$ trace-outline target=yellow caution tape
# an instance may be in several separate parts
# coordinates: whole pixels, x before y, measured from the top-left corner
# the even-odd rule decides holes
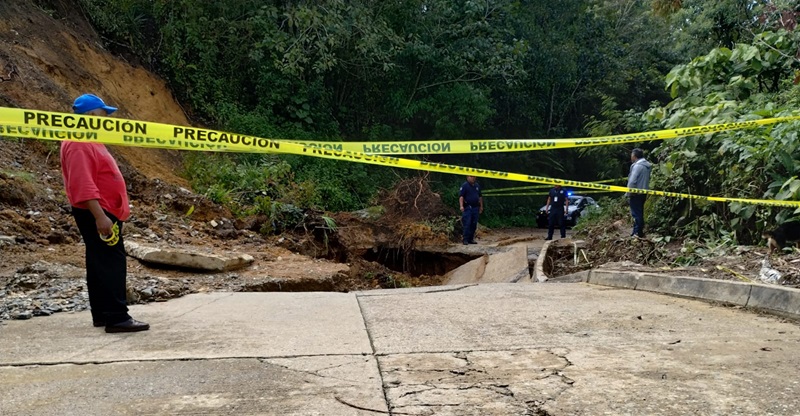
[[[510,187],[508,188],[500,188],[488,190],[483,191],[482,195],[487,196],[490,194],[497,194],[508,195],[504,192],[514,191],[531,190],[542,189],[550,186],[535,185],[533,186]],[[596,181],[591,182],[593,183],[607,183],[621,181],[625,181],[628,179],[624,177],[622,178],[611,179]],[[525,194],[516,193],[513,195],[523,195]]]
[[[495,197],[518,196],[546,196],[550,194],[546,192],[530,193],[485,193],[486,192],[482,193],[483,198],[484,197]]]
[[[520,191],[535,191],[535,190],[551,188],[551,185],[533,185],[529,186],[517,186],[510,188],[487,189],[482,192],[483,196],[496,195],[506,195],[506,192],[512,192],[516,194]]]
[[[455,140],[380,142],[335,142],[313,141],[292,141],[311,147],[337,151],[348,151],[369,154],[398,155],[425,154],[463,154],[509,152],[532,151],[633,143],[646,141],[661,140],[705,134],[754,128],[787,121],[800,120],[800,116],[781,117],[684,128],[585,138],[539,139],[495,139],[473,140],[467,139]]]
[[[504,188],[500,188],[488,190],[484,190],[482,193],[483,195],[494,194],[504,194],[507,192],[525,191],[532,190],[545,189],[551,187],[548,185],[534,185],[530,186],[525,186]]]
[[[110,246],[116,245],[119,241],[119,232],[120,232],[118,223],[114,222],[112,228],[111,227],[112,234],[108,236],[100,235],[100,239],[105,242]]]
[[[467,167],[349,151],[338,151],[306,146],[302,144],[197,128],[114,118],[6,108],[0,108],[0,134],[5,136],[52,140],[65,140],[153,148],[204,151],[215,151],[294,154],[398,168],[483,177],[505,180],[599,190],[611,192],[624,192],[720,202],[734,202],[798,208],[800,201],[786,201],[714,197],[662,191],[634,189],[619,186],[559,179]]]
[[[539,192],[499,193],[490,193],[484,192],[481,194],[485,197],[494,197],[517,196],[546,196],[550,194],[547,192]],[[589,194],[594,194],[613,193],[609,191],[605,191],[591,190],[587,191],[577,191],[575,195],[569,195],[572,196],[581,196]]]
[[[392,155],[417,154],[452,154],[508,152],[544,150],[631,143],[654,140],[659,140],[751,128],[800,119],[800,116],[782,117],[646,132],[585,138],[503,140],[499,139],[469,140],[381,142],[336,142],[314,141],[291,141],[308,147],[341,152],[346,151],[358,153]],[[87,129],[98,131],[109,131],[113,129],[128,134],[131,141],[153,139],[154,135],[143,134],[141,123],[114,118],[101,121],[87,121],[74,114],[64,114],[8,108],[0,108],[0,122],[13,128],[34,125],[59,129],[83,131]],[[219,147],[225,147],[242,135],[224,133],[204,135],[212,130],[189,128],[181,128],[184,136],[193,140],[193,149],[204,150],[224,150]]]

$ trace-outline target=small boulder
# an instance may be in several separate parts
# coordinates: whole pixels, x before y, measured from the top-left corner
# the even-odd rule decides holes
[[[254,262],[254,258],[246,254],[227,255],[209,254],[179,249],[163,249],[159,248],[142,246],[134,242],[126,241],[125,244],[127,254],[142,261],[142,262],[188,269],[219,272],[236,270],[248,266]]]

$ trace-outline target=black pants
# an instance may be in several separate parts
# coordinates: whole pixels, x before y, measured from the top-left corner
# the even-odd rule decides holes
[[[566,238],[566,224],[565,217],[563,209],[556,207],[551,207],[548,217],[548,232],[547,239],[552,239],[556,222],[560,226],[561,238]]]
[[[90,211],[73,207],[72,213],[85,243],[86,277],[92,316],[95,322],[104,322],[109,326],[129,319],[126,297],[126,256],[122,234],[123,222],[106,212],[111,220],[119,225],[120,234],[118,243],[111,247],[99,237],[94,217]]]

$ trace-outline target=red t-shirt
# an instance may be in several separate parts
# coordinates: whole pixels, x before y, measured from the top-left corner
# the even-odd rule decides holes
[[[129,202],[124,179],[114,159],[103,144],[68,141],[62,141],[61,146],[61,157],[62,171],[67,196],[71,205],[78,208],[88,209],[86,201],[97,199],[102,208],[122,221],[127,220],[130,214]]]

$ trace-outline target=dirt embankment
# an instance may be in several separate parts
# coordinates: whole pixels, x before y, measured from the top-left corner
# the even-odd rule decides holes
[[[117,58],[103,48],[101,40],[84,18],[77,0],[61,0],[37,2],[28,0],[6,0],[0,3],[0,106],[4,106],[64,112],[71,112],[71,104],[76,96],[88,92],[101,96],[110,104],[119,107],[118,117],[187,125],[188,121],[181,107],[166,86],[165,82],[147,71]],[[61,179],[58,142],[0,138],[0,235],[14,239],[0,245],[0,272],[15,269],[24,258],[19,252],[53,249],[52,244],[72,244],[80,238],[72,222]],[[149,222],[148,216],[155,210],[184,214],[189,207],[196,206],[197,220],[205,220],[204,216],[223,216],[228,213],[210,204],[204,198],[179,189],[188,187],[188,183],[180,177],[181,159],[179,152],[122,147],[112,147],[114,153],[127,180],[136,218],[141,222]],[[163,195],[174,195],[169,200]],[[65,262],[74,262],[70,257]]]
[[[155,246],[210,252],[250,253],[256,260],[252,267],[231,273],[203,274],[189,271],[156,269],[131,258],[127,261],[131,302],[161,301],[188,293],[217,290],[343,290],[437,284],[437,277],[424,274],[426,270],[405,273],[415,263],[413,249],[417,242],[447,244],[447,234],[454,231],[452,218],[437,222],[433,216],[449,213],[423,177],[411,180],[384,195],[386,210],[378,209],[376,218],[358,213],[329,214],[307,212],[303,223],[286,236],[265,236],[258,234],[258,218],[234,219],[229,211],[192,192],[187,181],[181,177],[181,152],[125,147],[111,147],[128,184],[133,210],[125,229],[126,239]],[[77,0],[2,0],[0,8],[0,106],[68,112],[75,97],[85,92],[95,93],[119,109],[117,117],[190,126],[190,121],[162,79],[106,51],[102,40],[86,20]],[[0,320],[86,309],[83,248],[62,187],[58,142],[0,138]]]
[[[49,2],[40,8],[31,0],[6,0],[0,3],[0,69],[0,105],[13,107],[65,112],[71,112],[71,102],[80,94],[90,92],[101,96],[109,103],[119,107],[118,117],[184,125],[189,123],[182,109],[162,80],[142,68],[133,66],[115,57],[103,48],[101,40],[82,16],[78,2],[65,0]],[[170,183],[186,186],[186,182],[176,174],[180,167],[177,152],[156,151],[133,148],[118,148],[113,150],[122,162],[148,178],[159,178]],[[0,166],[11,167],[20,155],[9,152],[19,153],[27,148],[8,149],[5,142],[0,152]],[[50,166],[58,161],[56,157],[40,160]]]

